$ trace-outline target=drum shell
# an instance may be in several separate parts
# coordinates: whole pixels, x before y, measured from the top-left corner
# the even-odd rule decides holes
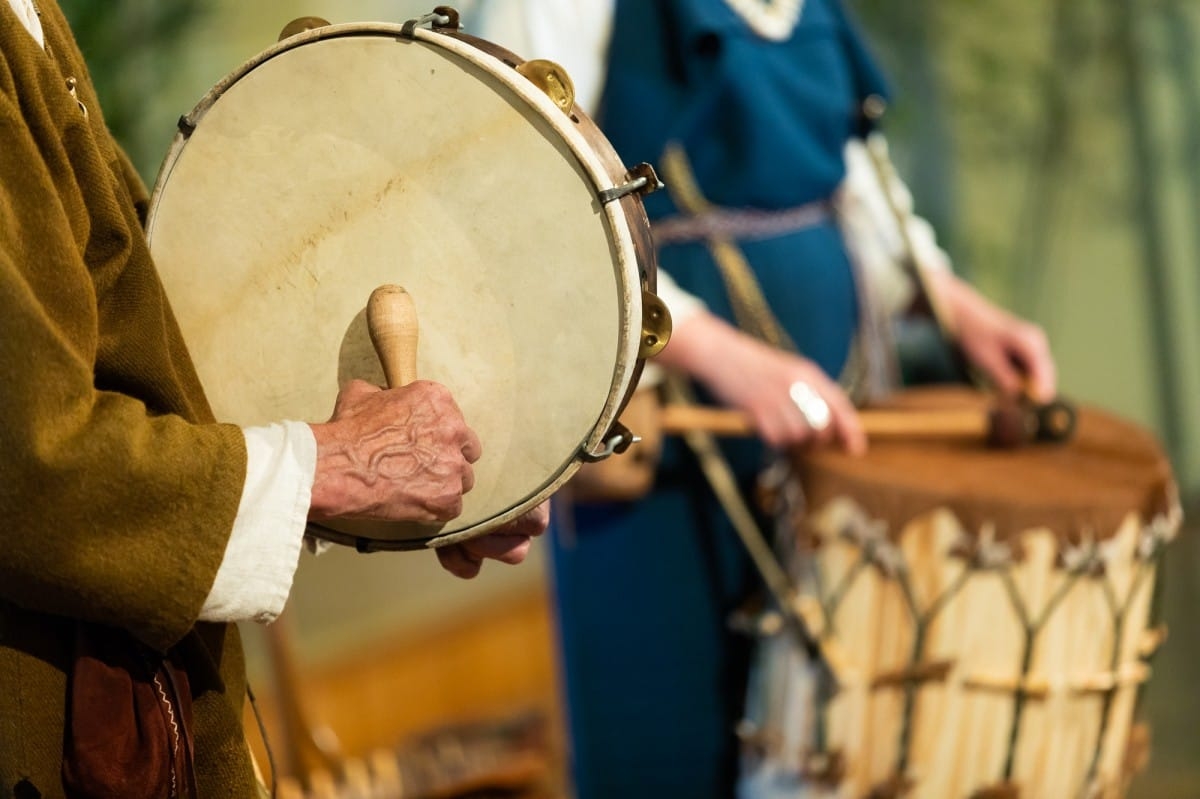
[[[796,455],[793,476],[778,496],[792,499],[779,508],[779,534],[800,592],[821,599],[826,638],[845,659],[838,692],[824,700],[801,654],[785,636],[766,639],[759,652],[747,712],[747,796],[772,795],[761,787],[788,776],[811,782],[811,796],[891,796],[904,785],[913,797],[993,795],[1123,797],[1146,741],[1135,725],[1136,701],[1160,636],[1153,615],[1154,585],[1165,544],[1178,530],[1179,512],[1169,467],[1155,440],[1141,429],[1096,408],[1082,408],[1077,437],[1065,447],[985,452],[976,444],[872,443],[873,454],[858,462],[836,452]],[[954,389],[902,393],[892,405],[910,408],[985,406],[983,396]],[[820,774],[811,768],[816,761],[840,763],[841,774]],[[1013,479],[1008,486],[994,483],[1004,473]]]

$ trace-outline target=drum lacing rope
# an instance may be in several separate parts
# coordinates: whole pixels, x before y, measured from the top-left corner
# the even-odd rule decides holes
[[[1002,583],[1022,626],[1024,645],[1020,676],[1014,688],[1013,716],[1010,728],[1008,745],[1002,778],[1008,780],[1013,776],[1020,725],[1026,700],[1036,693],[1026,685],[1032,666],[1033,652],[1037,637],[1048,621],[1053,611],[1080,580],[1090,576],[1100,581],[1103,596],[1111,614],[1113,636],[1109,667],[1113,677],[1111,686],[1100,688],[1103,696],[1096,743],[1087,776],[1090,781],[1096,777],[1116,693],[1123,683],[1118,674],[1125,627],[1132,604],[1144,583],[1156,571],[1147,560],[1139,560],[1127,594],[1122,602],[1118,599],[1114,586],[1103,570],[1091,575],[1087,564],[1069,572],[1066,580],[1050,598],[1036,619],[1032,618],[1019,593],[1011,572],[1006,570],[1001,573]]]
[[[814,566],[813,572],[824,615],[828,622],[827,634],[836,638],[835,620],[841,603],[862,573],[875,566],[898,586],[913,625],[913,639],[907,664],[898,671],[864,676],[872,687],[900,687],[904,693],[897,742],[896,776],[903,777],[908,770],[918,689],[923,680],[944,678],[954,664],[948,661],[923,662],[928,631],[940,612],[963,590],[973,572],[973,568],[966,568],[922,611],[908,569],[898,548],[887,540],[886,527],[855,535],[843,533],[860,551],[858,558],[828,594],[821,590],[818,570]],[[826,747],[823,725],[818,717],[816,740],[819,747]],[[846,524],[850,530],[873,524],[864,517]]]

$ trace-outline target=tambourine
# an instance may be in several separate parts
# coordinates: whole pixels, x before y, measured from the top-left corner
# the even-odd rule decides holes
[[[155,184],[147,228],[153,255],[217,419],[246,426],[286,419],[321,421],[329,418],[339,386],[355,377],[383,385],[384,375],[368,335],[365,308],[373,289],[386,284],[402,285],[414,302],[419,322],[418,375],[447,385],[485,448],[461,516],[441,526],[342,520],[314,526],[315,535],[366,551],[443,545],[487,532],[535,507],[566,481],[581,464],[627,447],[632,436],[616,421],[644,364],[669,338],[670,318],[655,294],[655,265],[641,195],[659,186],[649,166],[626,169],[599,130],[573,103],[569,77],[550,62],[526,62],[490,43],[459,33],[457,12],[443,8],[406,24],[364,23],[332,25],[308,18],[286,28],[280,41],[226,77],[185,117]]]

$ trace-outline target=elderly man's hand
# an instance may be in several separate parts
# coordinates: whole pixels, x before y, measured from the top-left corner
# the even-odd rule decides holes
[[[362,381],[352,381],[339,392],[332,418],[324,424],[311,424],[317,444],[317,463],[309,516],[315,519],[342,517],[407,522],[446,522],[462,513],[463,495],[475,485],[472,465],[482,455],[479,439],[468,426],[448,389],[431,381],[416,381],[395,389],[381,389]]]
[[[484,558],[511,564],[519,564],[526,558],[532,543],[532,538],[542,534],[548,526],[550,509],[548,500],[510,523],[487,534],[436,549],[438,560],[446,570],[463,579],[471,579],[480,572]]]

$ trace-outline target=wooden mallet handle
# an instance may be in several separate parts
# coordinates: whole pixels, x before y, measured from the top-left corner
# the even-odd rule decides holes
[[[869,439],[929,439],[978,441],[997,448],[1015,447],[1035,440],[1062,441],[1070,437],[1074,421],[1074,408],[1061,401],[1035,408],[1001,404],[989,409],[896,410],[864,409],[859,411],[860,421]],[[751,419],[741,411],[700,406],[669,405],[662,408],[662,431],[667,434],[679,434],[701,429],[716,435],[735,437],[751,436],[756,433]]]
[[[988,421],[985,413],[958,411],[888,411],[864,409],[859,412],[860,420],[868,437],[911,437],[964,438],[983,437],[987,435]],[[734,437],[747,437],[755,434],[754,426],[748,415],[736,410],[700,406],[666,405],[663,409],[663,431],[669,434],[678,434],[699,429],[718,435]]]
[[[412,297],[404,288],[396,285],[383,285],[373,291],[367,303],[366,314],[369,334],[379,358],[389,387],[403,386],[417,379],[417,369],[418,321]]]

